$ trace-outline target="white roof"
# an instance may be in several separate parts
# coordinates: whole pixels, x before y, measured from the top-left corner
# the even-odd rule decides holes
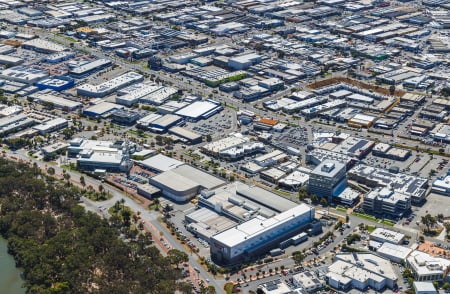
[[[391,256],[397,258],[401,258],[399,259],[405,260],[409,254],[413,251],[412,249],[404,246],[393,244],[385,242],[378,248],[377,252],[387,257]]]
[[[146,167],[154,170],[158,170],[162,172],[170,170],[184,164],[183,162],[161,154],[157,154],[157,155],[141,161],[139,162],[142,164]]]
[[[376,238],[384,240],[391,243],[398,244],[405,236],[404,234],[389,230],[381,228],[376,228],[370,235],[371,238]]]
[[[237,245],[252,237],[262,234],[267,231],[277,227],[291,220],[296,217],[306,214],[310,213],[312,208],[305,204],[301,204],[294,207],[271,218],[266,219],[266,218],[259,216],[243,223],[235,227],[223,232],[216,235],[213,238],[218,241],[227,246],[232,247]]]
[[[181,109],[176,112],[176,114],[185,117],[198,118],[207,113],[213,110],[219,106],[219,105],[213,103],[208,101],[196,101],[188,106]]]

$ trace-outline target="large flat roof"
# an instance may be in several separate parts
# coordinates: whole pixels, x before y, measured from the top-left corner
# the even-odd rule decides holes
[[[288,210],[296,205],[296,203],[271,192],[261,188],[257,186],[249,186],[243,183],[238,182],[236,185],[236,193],[244,197],[260,204],[274,210],[278,212],[282,212]]]
[[[198,118],[207,113],[219,107],[220,107],[220,105],[207,101],[197,101],[177,111],[176,114],[185,117]]]
[[[214,236],[214,239],[227,246],[231,247],[235,246],[256,235],[259,235],[280,225],[284,223],[288,222],[294,218],[311,212],[311,207],[305,204],[300,204],[282,213],[270,218],[266,218],[259,216],[243,223],[223,232],[218,234]]]
[[[157,154],[157,155],[141,161],[140,162],[144,167],[163,172],[173,169],[179,166],[184,164],[183,162],[161,154]]]

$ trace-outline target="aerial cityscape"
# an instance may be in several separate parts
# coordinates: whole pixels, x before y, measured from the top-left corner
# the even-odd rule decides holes
[[[0,198],[0,294],[40,293],[239,293],[243,294],[382,293],[450,294],[450,0],[234,0],[50,1],[0,0]]]

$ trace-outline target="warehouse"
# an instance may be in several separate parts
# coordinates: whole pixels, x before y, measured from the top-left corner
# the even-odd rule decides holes
[[[112,61],[105,59],[99,59],[94,61],[82,64],[82,65],[70,68],[69,73],[72,76],[76,78],[82,78],[87,76],[95,72],[99,71],[112,65]]]
[[[305,204],[301,204],[270,218],[265,218],[261,216],[256,217],[218,234],[212,237],[210,249],[211,253],[211,258],[220,264],[235,264],[239,262],[250,260],[278,246],[281,241],[289,238],[305,230],[309,223],[314,220],[315,209]]]
[[[54,64],[71,59],[75,57],[75,53],[71,52],[59,52],[49,55],[45,56],[42,60],[44,62],[51,63],[49,64]]]
[[[130,106],[138,102],[145,97],[149,95],[162,88],[164,87],[162,87],[153,83],[142,83],[134,85],[133,85],[126,88],[132,89],[133,86],[137,86],[134,90],[122,92],[120,91],[119,90],[117,94],[122,96],[117,96],[115,99],[116,103],[121,105]],[[126,94],[121,94],[124,93]]]
[[[16,66],[2,70],[0,74],[0,78],[8,80],[25,84],[33,84],[42,79],[48,77],[48,72],[40,68],[24,66]]]
[[[144,168],[153,172],[154,172],[158,173],[167,171],[175,168],[184,164],[183,162],[167,156],[161,154],[157,154],[157,155],[151,157],[147,159],[140,161],[136,162]]]
[[[202,136],[196,133],[180,127],[176,126],[169,129],[169,133],[181,138],[184,141],[188,143],[193,145],[198,144],[202,142]]]
[[[137,121],[137,128],[145,129],[146,130],[150,128],[152,122],[162,117],[162,115],[154,113],[152,113],[142,118]]]
[[[216,212],[207,208],[203,207],[185,216],[186,223],[188,221],[187,229],[191,232],[196,236],[208,241],[209,243],[210,237],[216,234],[232,227],[236,225],[237,223],[229,218],[220,215]]]
[[[182,165],[164,172],[149,179],[149,183],[162,191],[163,195],[175,201],[180,202],[188,201],[200,193],[202,189],[212,190],[225,184],[225,181],[188,165]]]
[[[168,131],[168,129],[182,122],[182,118],[179,116],[170,114],[166,114],[168,115],[161,116],[150,123],[148,127],[149,130],[156,133],[164,133]]]
[[[64,128],[68,127],[68,122],[66,119],[60,118],[56,118],[38,125],[34,126],[33,129],[38,131],[40,135],[44,135],[52,132],[60,130]]]
[[[53,90],[58,92],[66,90],[73,87],[75,85],[75,81],[72,79],[68,77],[62,76],[53,76],[53,77],[45,79],[40,81],[35,84],[40,90],[44,90],[48,89]]]
[[[377,254],[393,262],[401,264],[401,263],[406,261],[407,256],[413,251],[413,249],[399,245],[393,244],[392,243],[384,242],[377,250]]]
[[[0,64],[5,65],[12,66],[16,66],[21,64],[25,61],[22,58],[6,55],[1,54],[0,57]]]
[[[189,103],[188,102],[180,101],[182,102],[171,100],[162,105],[160,105],[157,109],[157,113],[160,114],[170,114],[174,113],[179,110],[189,105]]]
[[[100,98],[111,94],[119,89],[120,89],[134,83],[143,81],[144,79],[143,75],[133,72],[129,72],[122,75],[107,81],[101,84],[97,85],[93,85],[87,83],[77,87],[77,94],[81,96],[92,97],[96,97]]]
[[[259,55],[255,53],[249,53],[243,55],[237,56],[229,59],[228,62],[228,66],[233,69],[238,70],[243,70],[247,69],[251,66],[259,63],[262,61],[262,57]]]
[[[116,110],[123,109],[123,106],[116,104],[104,101],[101,102],[83,110],[83,113],[88,116],[95,117],[102,117],[106,116],[112,112]]]
[[[204,101],[197,101],[182,109],[176,112],[176,114],[186,119],[186,120],[195,122],[201,119],[207,119],[223,110],[223,108],[219,102],[208,99]]]
[[[41,104],[47,104],[51,103],[55,108],[59,109],[63,109],[67,111],[72,111],[76,109],[81,108],[83,106],[81,102],[74,101],[62,98],[62,97],[54,95],[50,93],[46,93],[38,92],[38,93],[28,96],[34,99],[33,100]]]
[[[22,44],[22,48],[30,50],[33,50],[37,52],[44,53],[54,53],[61,52],[66,50],[66,47],[60,45],[43,39],[37,38],[38,39],[34,39],[26,41]]]
[[[348,125],[352,127],[356,127],[360,128],[364,127],[365,128],[370,128],[374,123],[377,119],[378,118],[373,116],[362,114],[357,114],[349,120],[348,121]]]

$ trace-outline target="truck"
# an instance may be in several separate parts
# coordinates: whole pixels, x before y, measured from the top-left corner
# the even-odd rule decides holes
[[[282,255],[284,251],[282,249],[278,248],[272,250],[271,249],[270,254],[272,257],[281,255],[281,253]]]

